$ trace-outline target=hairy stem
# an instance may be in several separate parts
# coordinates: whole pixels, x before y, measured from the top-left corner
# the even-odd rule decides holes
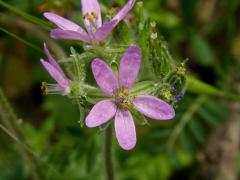
[[[112,141],[112,125],[110,125],[105,131],[103,136],[105,137],[103,137],[104,143],[103,152],[104,164],[106,180],[112,180],[116,179],[114,177],[114,169],[112,159],[112,147],[111,149]]]
[[[34,157],[33,156],[32,151],[29,152],[29,149],[27,145],[25,145],[24,141],[25,141],[23,136],[18,126],[18,120],[19,120],[15,114],[14,113],[10,105],[4,95],[0,87],[0,118],[2,121],[4,125],[4,127],[1,123],[0,129],[4,131],[5,132],[16,141],[19,143],[18,146],[19,151],[28,164],[31,171],[34,179],[37,180],[43,179],[44,176],[43,175],[39,168],[39,167]]]

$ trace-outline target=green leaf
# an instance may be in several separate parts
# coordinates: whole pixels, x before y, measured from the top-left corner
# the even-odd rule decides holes
[[[191,139],[185,131],[183,131],[180,136],[180,142],[184,149],[190,153],[190,154],[194,156],[195,152],[195,149],[193,143],[192,145],[192,141]]]
[[[187,91],[199,94],[204,94],[208,95],[221,96],[225,93],[224,92],[218,89],[213,86],[206,83],[192,76],[187,76],[188,86],[188,87]]]
[[[210,112],[215,116],[218,118],[223,118],[229,111],[229,110],[225,105],[220,102],[217,101],[213,99],[211,99],[204,105],[204,109],[208,110]]]
[[[130,27],[128,27],[128,25],[123,21],[122,20],[114,30],[113,32],[113,36],[114,42],[115,40],[117,44],[121,42],[122,43],[126,44],[130,44],[133,43],[132,34],[131,30],[130,32]]]
[[[160,12],[162,13],[154,12],[150,12],[150,16],[157,22],[160,23],[161,26],[168,28],[175,28],[180,25],[180,18],[175,15],[169,11],[168,11],[161,9]]]
[[[215,127],[219,127],[220,126],[222,121],[220,121],[220,119],[213,116],[214,115],[210,113],[212,112],[208,112],[207,110],[203,109],[199,109],[198,112],[200,115],[205,121],[206,122],[210,125]]]
[[[187,76],[188,85],[187,90],[188,91],[193,93],[205,95],[218,96],[229,99],[236,101],[240,101],[240,96],[232,93],[230,92],[224,91],[215,87],[200,80],[192,76]]]
[[[98,148],[97,143],[94,137],[92,138],[91,138],[87,146],[88,152],[87,150],[86,159],[86,169],[87,173],[91,173],[93,171],[95,164],[96,166],[96,161],[98,154]]]
[[[191,47],[192,56],[201,64],[205,66],[209,66],[209,65],[213,64],[214,56],[212,51],[208,43],[203,37],[196,33],[192,33],[190,45]]]
[[[131,112],[133,116],[135,121],[140,125],[144,125],[148,124],[148,122],[144,115],[140,113],[136,110],[135,109],[131,109]]]
[[[199,119],[195,119],[195,118],[191,120],[188,125],[189,125],[190,130],[196,139],[199,143],[203,143],[206,137],[202,124],[197,120]]]

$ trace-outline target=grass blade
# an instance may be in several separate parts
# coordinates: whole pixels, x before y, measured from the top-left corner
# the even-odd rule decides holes
[[[20,41],[30,47],[42,53],[43,53],[43,50],[42,49],[27,41],[20,37],[15,34],[12,33],[5,29],[1,27],[0,26],[0,31],[1,31],[14,38]]]

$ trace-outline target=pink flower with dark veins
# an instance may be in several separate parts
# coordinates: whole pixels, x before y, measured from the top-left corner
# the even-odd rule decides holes
[[[59,93],[64,96],[69,94],[70,92],[70,90],[71,80],[68,79],[63,71],[59,65],[56,61],[52,56],[49,51],[45,43],[44,44],[44,50],[47,56],[48,60],[48,61],[43,60],[45,59],[41,59],[40,61],[44,67],[55,81],[58,83],[56,84],[48,84],[44,82],[42,85],[42,90],[47,93],[52,94],[59,94]]]
[[[124,19],[128,12],[132,9],[134,5],[136,0],[129,0],[127,4],[108,22],[104,24],[102,24],[102,19],[100,7],[97,0],[81,0],[82,4],[82,12],[85,28],[85,29],[81,27],[73,22],[66,19],[56,14],[48,12],[44,13],[44,15],[48,20],[52,22],[58,26],[58,28],[51,31],[50,36],[55,39],[63,39],[80,40],[89,43],[100,42],[105,40],[106,38],[122,19]]]
[[[134,122],[130,111],[129,110],[134,108],[144,115],[152,119],[159,120],[166,120],[171,119],[175,116],[175,112],[172,106],[156,97],[150,95],[146,95],[140,94],[138,95],[130,93],[129,89],[131,89],[135,83],[137,76],[139,72],[141,61],[141,51],[139,47],[135,46],[130,46],[126,51],[121,59],[119,68],[118,77],[116,77],[114,73],[107,63],[97,58],[93,60],[92,64],[92,68],[93,74],[98,85],[103,92],[112,98],[110,99],[103,100],[94,105],[90,112],[86,118],[86,125],[91,128],[99,126],[107,122],[115,116],[114,120],[114,124],[116,136],[119,143],[122,148],[126,150],[130,150],[135,146],[136,142],[136,131]]]

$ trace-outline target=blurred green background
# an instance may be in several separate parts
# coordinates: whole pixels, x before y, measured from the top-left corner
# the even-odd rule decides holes
[[[54,95],[42,96],[40,87],[42,81],[53,82],[41,65],[39,59],[45,56],[42,50],[43,42],[47,42],[55,55],[60,58],[69,54],[69,47],[75,43],[58,40],[54,41],[48,38],[48,29],[28,21],[28,14],[43,19],[43,23],[48,23],[43,17],[42,12],[51,11],[68,17],[76,22],[80,22],[80,0],[7,0],[0,3],[0,85],[2,89],[0,103],[0,126],[0,176],[0,180],[45,179],[79,179],[83,180],[104,179],[104,174],[102,168],[102,134],[100,130],[96,129],[81,128],[79,124],[79,113],[78,106],[65,97]],[[187,93],[178,105],[176,118],[171,121],[160,123],[151,121],[149,126],[137,126],[138,143],[134,150],[129,152],[122,150],[113,137],[114,164],[117,179],[121,180],[210,179],[218,179],[239,178],[240,172],[239,140],[240,136],[240,105],[232,100],[198,94]],[[193,74],[199,79],[220,89],[239,94],[240,70],[240,0],[144,0],[143,4],[149,17],[157,23],[157,27],[168,43],[171,53],[175,59],[190,59],[187,63],[189,73]],[[127,0],[99,0],[105,13],[112,7],[122,7]],[[13,109],[8,107],[7,99],[8,99]],[[16,113],[16,117],[12,114],[12,109]],[[131,14],[136,18],[132,10]],[[3,92],[7,98],[4,98]]]

